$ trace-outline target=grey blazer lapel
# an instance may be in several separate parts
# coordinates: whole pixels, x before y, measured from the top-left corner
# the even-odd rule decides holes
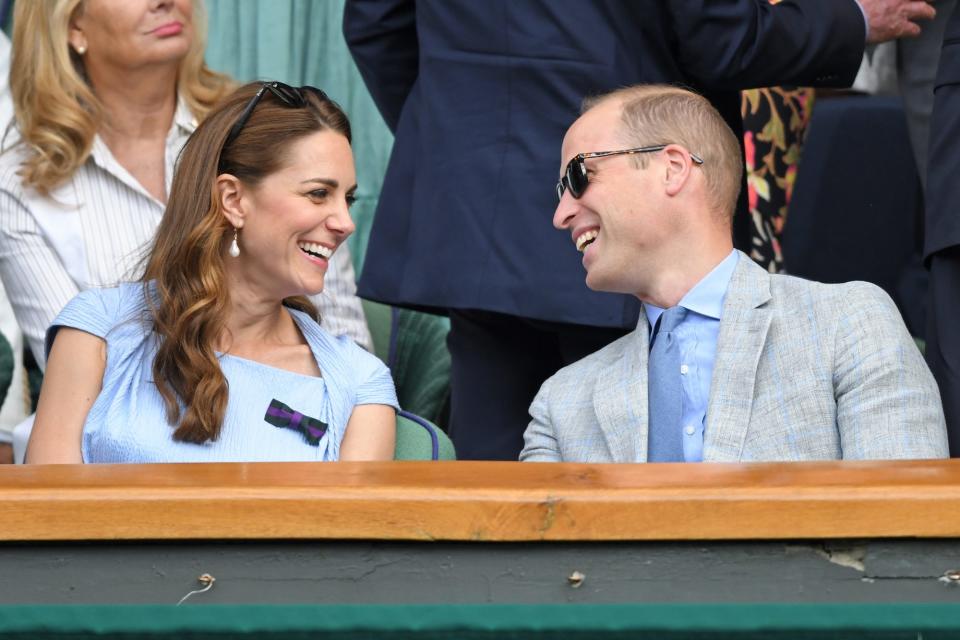
[[[646,460],[647,433],[647,370],[649,329],[645,314],[641,310],[639,323],[630,340],[624,342],[625,348],[620,357],[598,373],[593,396],[594,410],[607,446],[610,460],[614,462],[633,462]]]
[[[768,303],[771,299],[769,274],[751,260],[747,255],[740,253],[739,260],[730,281],[723,306],[715,360],[707,411],[707,425],[705,430],[704,461],[739,461],[750,420],[759,359],[767,338],[772,316]]]

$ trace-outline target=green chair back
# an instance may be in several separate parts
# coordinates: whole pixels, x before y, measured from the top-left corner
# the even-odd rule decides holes
[[[6,337],[0,332],[0,406],[4,403],[13,378],[15,366],[15,360],[12,348]]]
[[[373,340],[374,354],[387,364],[390,356],[390,343],[392,328],[392,310],[390,306],[368,300],[362,299],[362,305],[367,324]]]
[[[446,421],[446,412],[449,393],[450,357],[446,345],[446,337],[449,330],[449,320],[441,316],[392,307],[378,303],[364,300],[363,307],[373,339],[375,354],[389,366],[395,382],[400,406],[442,427]]]
[[[397,426],[395,460],[456,460],[454,448],[452,443],[445,433],[436,426],[423,418],[405,411],[400,411],[397,417]]]

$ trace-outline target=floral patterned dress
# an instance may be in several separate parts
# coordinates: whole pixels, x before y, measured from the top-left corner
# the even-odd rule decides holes
[[[785,266],[780,241],[795,180],[802,142],[811,116],[814,97],[813,89],[776,87],[742,91],[742,113],[744,120],[744,136],[749,210],[752,219],[750,257],[772,273],[784,272]]]
[[[741,111],[744,123],[744,138],[749,210],[752,219],[750,257],[772,273],[785,272],[785,263],[780,242],[799,162],[801,146],[810,120],[814,99],[814,89],[775,87],[743,91]],[[781,0],[769,0],[773,5]]]

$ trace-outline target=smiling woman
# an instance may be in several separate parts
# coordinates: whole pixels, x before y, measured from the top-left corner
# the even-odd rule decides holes
[[[340,108],[316,88],[257,83],[244,86],[214,109],[185,144],[142,281],[80,294],[61,312],[47,333],[48,368],[27,456],[27,462],[141,462],[390,459],[394,453],[396,395],[386,366],[346,337],[336,338],[320,328],[308,296],[322,292],[330,259],[354,229],[349,210],[356,187],[349,123]]]

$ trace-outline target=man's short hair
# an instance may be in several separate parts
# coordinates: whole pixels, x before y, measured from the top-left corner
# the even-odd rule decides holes
[[[583,102],[582,113],[612,98],[622,102],[621,117],[627,144],[638,147],[673,143],[681,145],[704,160],[702,166],[712,207],[717,213],[731,220],[737,204],[743,173],[743,154],[736,136],[719,113],[706,98],[689,90],[674,86],[649,84],[623,88],[601,95],[588,97]],[[646,167],[650,158],[644,154],[631,156],[638,166]]]

